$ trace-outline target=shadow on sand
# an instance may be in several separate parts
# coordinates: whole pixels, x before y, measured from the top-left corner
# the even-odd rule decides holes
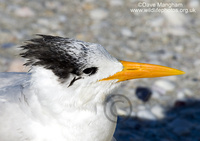
[[[200,100],[190,99],[188,99],[183,102],[176,103],[173,107],[166,109],[165,116],[163,119],[157,120],[150,120],[140,119],[135,117],[131,117],[127,119],[127,117],[118,117],[117,127],[114,136],[117,141],[200,141]]]

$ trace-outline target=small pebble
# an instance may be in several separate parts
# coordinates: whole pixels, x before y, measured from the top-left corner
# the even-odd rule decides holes
[[[101,20],[107,17],[108,16],[108,12],[106,10],[100,9],[97,9],[90,11],[90,17],[94,20]]]
[[[65,15],[61,15],[58,17],[60,22],[65,23],[67,21],[67,17]]]
[[[165,91],[173,91],[175,88],[175,84],[170,81],[166,80],[157,80],[154,85],[158,87],[159,87]]]
[[[183,46],[179,46],[181,45],[177,46],[174,48],[177,52],[182,53],[183,51]]]
[[[123,28],[121,31],[122,36],[131,37],[133,34],[131,30],[127,28]]]
[[[162,26],[164,22],[164,18],[163,17],[159,17],[157,18],[156,18],[152,20],[151,20],[149,24],[153,27],[161,27]]]
[[[177,100],[174,104],[175,107],[181,107],[186,106],[186,102],[185,101]]]
[[[139,99],[144,102],[147,102],[150,98],[152,94],[152,92],[149,88],[143,87],[137,87],[136,90],[136,92],[135,92],[138,99]]]
[[[177,95],[177,100],[185,100],[185,94],[182,92],[178,92]]]
[[[122,108],[117,108],[116,111],[117,109],[117,114],[120,116],[127,116],[128,115],[126,111],[127,110],[120,109]]]
[[[139,105],[138,107],[137,105],[138,111],[142,110],[146,110],[146,107],[143,105]]]
[[[123,5],[124,1],[123,3],[123,0],[111,0],[109,1],[111,6],[119,6]]]
[[[160,119],[164,118],[165,114],[164,116],[164,110],[160,105],[156,105],[151,108],[151,112],[159,119]]]
[[[47,19],[43,18],[39,19],[37,19],[37,23],[44,26],[48,26],[49,22]]]
[[[45,4],[46,8],[51,9],[57,9],[57,8],[61,7],[61,6],[60,2],[56,1],[46,1]]]
[[[87,2],[83,4],[82,7],[84,10],[90,10],[94,9],[94,5],[91,3]]]
[[[191,90],[187,88],[184,88],[183,90],[184,94],[188,96],[192,96],[193,94]]]
[[[27,7],[23,7],[18,9],[15,11],[16,16],[23,17],[23,18],[28,17],[32,17],[36,14],[35,13],[31,8]]]
[[[161,97],[161,94],[158,92],[157,91],[153,91],[152,98],[155,99],[159,99],[160,101]]]
[[[142,111],[138,111],[137,116],[138,118],[150,120],[156,120],[156,117],[148,110],[140,110]]]
[[[161,95],[159,96],[164,95],[166,94],[166,90],[161,87],[157,86],[154,84],[152,87],[153,92],[158,94],[160,94],[156,96],[158,96]]]

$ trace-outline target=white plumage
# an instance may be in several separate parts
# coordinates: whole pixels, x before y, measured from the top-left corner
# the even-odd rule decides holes
[[[27,59],[27,65],[31,65],[31,69],[30,73],[0,73],[0,140],[3,141],[80,141],[111,141],[116,125],[116,124],[105,117],[104,110],[105,99],[109,92],[119,85],[118,81],[133,79],[129,73],[133,71],[136,72],[141,70],[142,65],[139,64],[140,68],[125,69],[125,63],[119,61],[110,55],[101,45],[89,43],[67,38],[58,37],[43,35],[39,35],[42,37],[30,40],[26,45],[22,46],[24,51],[21,55]],[[167,75],[174,75],[179,73],[176,69],[177,72],[169,74]],[[110,112],[107,116],[113,116]]]
[[[69,86],[70,83],[77,74],[69,74],[68,78],[61,81],[52,71],[51,69],[46,69],[41,65],[32,66],[31,73],[1,73],[0,76],[0,120],[0,141],[50,141],[79,141],[83,140],[92,141],[100,141],[111,140],[115,128],[115,124],[108,120],[104,114],[104,100],[109,91],[116,86],[112,84],[117,80],[107,81],[97,81],[114,74],[123,68],[120,62],[119,62],[108,54],[101,45],[92,44],[87,47],[91,50],[88,54],[89,62],[81,62],[85,64],[85,68],[92,66],[98,67],[98,70],[96,74],[90,76],[86,74],[81,74],[82,78],[74,82],[73,85]],[[77,48],[81,45],[75,41],[76,44],[71,43],[71,48],[74,48],[72,53],[69,55],[79,54]]]

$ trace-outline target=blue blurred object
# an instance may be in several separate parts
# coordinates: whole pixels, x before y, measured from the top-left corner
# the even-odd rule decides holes
[[[144,102],[147,102],[150,98],[152,94],[152,92],[149,88],[145,87],[137,87],[136,90],[136,94],[137,98]]]
[[[7,48],[10,48],[16,45],[13,43],[5,43],[0,46],[5,49]]]

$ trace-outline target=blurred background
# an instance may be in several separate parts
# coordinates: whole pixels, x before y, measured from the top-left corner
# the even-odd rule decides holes
[[[46,34],[74,38],[85,41],[98,43],[102,45],[114,56],[120,60],[132,61],[162,65],[179,69],[187,72],[184,75],[150,79],[131,80],[125,83],[117,90],[113,94],[125,95],[131,102],[131,111],[130,104],[125,100],[118,104],[118,113],[120,116],[115,136],[118,141],[130,140],[139,141],[200,141],[200,101],[199,103],[200,94],[200,15],[199,11],[200,7],[200,0],[174,0],[173,4],[180,4],[173,9],[185,9],[192,10],[187,12],[158,12],[153,11],[145,12],[133,12],[129,9],[142,9],[149,8],[148,4],[157,4],[157,2],[172,3],[172,1],[148,0],[143,0],[141,5],[141,1],[131,0],[112,0],[108,1],[82,0],[73,1],[67,0],[59,0],[55,1],[51,0],[44,1],[38,0],[0,0],[0,72],[17,72],[26,71],[29,69],[23,67],[24,60],[18,56],[20,50],[18,47],[25,41],[32,38],[37,34]],[[168,6],[162,7],[157,6],[157,8],[169,8]],[[123,117],[129,117],[128,119]]]

